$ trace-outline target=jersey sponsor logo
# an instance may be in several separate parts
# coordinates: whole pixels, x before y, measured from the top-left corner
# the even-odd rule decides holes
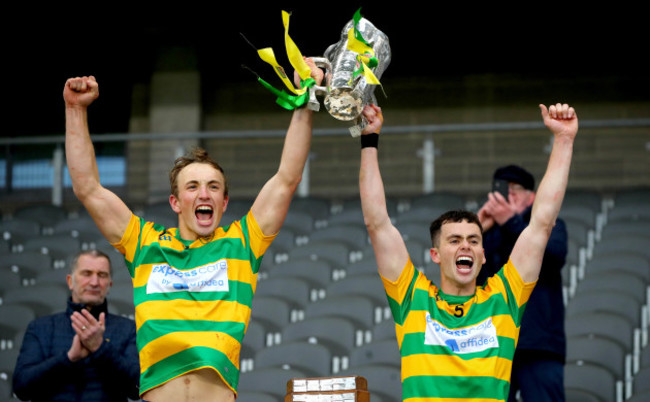
[[[229,291],[227,271],[227,262],[225,258],[216,262],[188,270],[179,270],[167,264],[154,265],[151,274],[147,283],[147,294],[184,291],[201,292]]]
[[[455,353],[462,354],[479,352],[492,348],[498,348],[499,344],[495,326],[493,324],[491,317],[482,322],[473,326],[457,329],[449,329],[437,321],[432,319],[429,313],[426,314],[426,322],[425,337],[424,344],[429,345],[445,346]]]

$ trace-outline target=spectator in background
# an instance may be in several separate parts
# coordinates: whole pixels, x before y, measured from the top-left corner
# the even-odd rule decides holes
[[[565,223],[561,219],[557,219],[545,250],[538,282],[530,297],[523,317],[519,339],[514,358],[509,401],[516,401],[516,394],[519,390],[524,401],[564,401],[564,367],[566,351],[566,341],[564,327],[564,308],[561,270],[565,264],[568,248],[568,241]],[[520,234],[529,225],[533,203],[535,199],[535,180],[532,174],[516,164],[498,168],[494,174],[494,181],[504,183],[507,190],[507,198],[497,191],[488,194],[488,199],[477,213],[484,230],[483,239],[486,261],[477,278],[477,285],[481,286],[505,264]]]
[[[138,399],[139,365],[135,338],[136,334],[135,323],[127,318],[108,313],[106,297],[112,285],[110,258],[105,254],[94,249],[77,254],[73,259],[70,273],[66,276],[71,295],[65,312],[38,318],[28,325],[13,375],[13,391],[21,400],[42,401],[122,401]]]

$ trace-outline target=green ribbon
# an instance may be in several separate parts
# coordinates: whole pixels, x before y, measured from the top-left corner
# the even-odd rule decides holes
[[[357,27],[362,17],[361,12],[361,8],[359,8],[353,16],[354,26],[354,31],[353,31],[355,39],[371,48],[373,47],[363,38],[363,36]],[[353,72],[353,78],[356,78],[359,74],[363,74],[364,69],[366,64],[360,58],[360,56],[356,56],[359,62],[359,68]],[[372,68],[378,66],[378,62],[377,58],[369,54],[364,54],[368,58],[367,67]]]
[[[289,94],[283,90],[278,90],[270,84],[258,77],[258,81],[266,88],[275,95],[277,96],[276,103],[287,110],[293,110],[304,106],[309,100],[309,96],[310,92],[308,91],[298,96]],[[301,88],[312,88],[316,83],[314,79],[310,77],[306,80],[301,80]]]

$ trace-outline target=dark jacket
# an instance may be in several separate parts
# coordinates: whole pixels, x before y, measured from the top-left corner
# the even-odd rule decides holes
[[[136,330],[134,322],[130,319],[107,313],[106,303],[91,310],[96,319],[102,311],[106,313],[105,320],[106,325],[103,342],[99,349],[86,358],[77,362],[70,362],[67,355],[75,333],[71,325],[70,315],[75,311],[79,311],[83,306],[68,301],[67,311],[52,315],[38,318],[30,323],[26,331],[13,376],[13,391],[21,400],[42,401],[125,401],[129,398],[137,401],[140,369],[136,341]]]
[[[525,309],[516,352],[526,352],[531,353],[542,352],[544,356],[564,361],[566,352],[566,340],[564,328],[564,310],[561,269],[565,264],[568,248],[568,239],[565,222],[558,218],[550,236],[545,252],[539,278]],[[483,241],[487,261],[481,270],[477,279],[477,285],[484,285],[487,278],[495,274],[507,261],[518,237],[530,221],[531,207],[521,214],[514,216],[502,226],[496,225],[484,234]]]

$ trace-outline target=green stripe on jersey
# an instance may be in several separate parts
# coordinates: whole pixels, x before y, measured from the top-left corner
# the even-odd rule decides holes
[[[220,362],[223,367],[217,367],[226,381],[232,385],[234,389],[237,389],[239,374],[239,370],[230,361],[226,355],[217,350],[205,347],[192,347],[168,357],[156,363],[148,368],[141,376],[142,382],[140,386],[140,390],[148,390],[170,379],[199,368],[213,366],[215,362]],[[169,367],[175,368],[170,372]]]
[[[410,398],[453,398],[473,400],[484,399],[495,399],[500,400],[503,395],[508,395],[509,386],[509,382],[490,377],[469,377],[447,376],[413,376],[404,380],[403,385],[403,400]]]

